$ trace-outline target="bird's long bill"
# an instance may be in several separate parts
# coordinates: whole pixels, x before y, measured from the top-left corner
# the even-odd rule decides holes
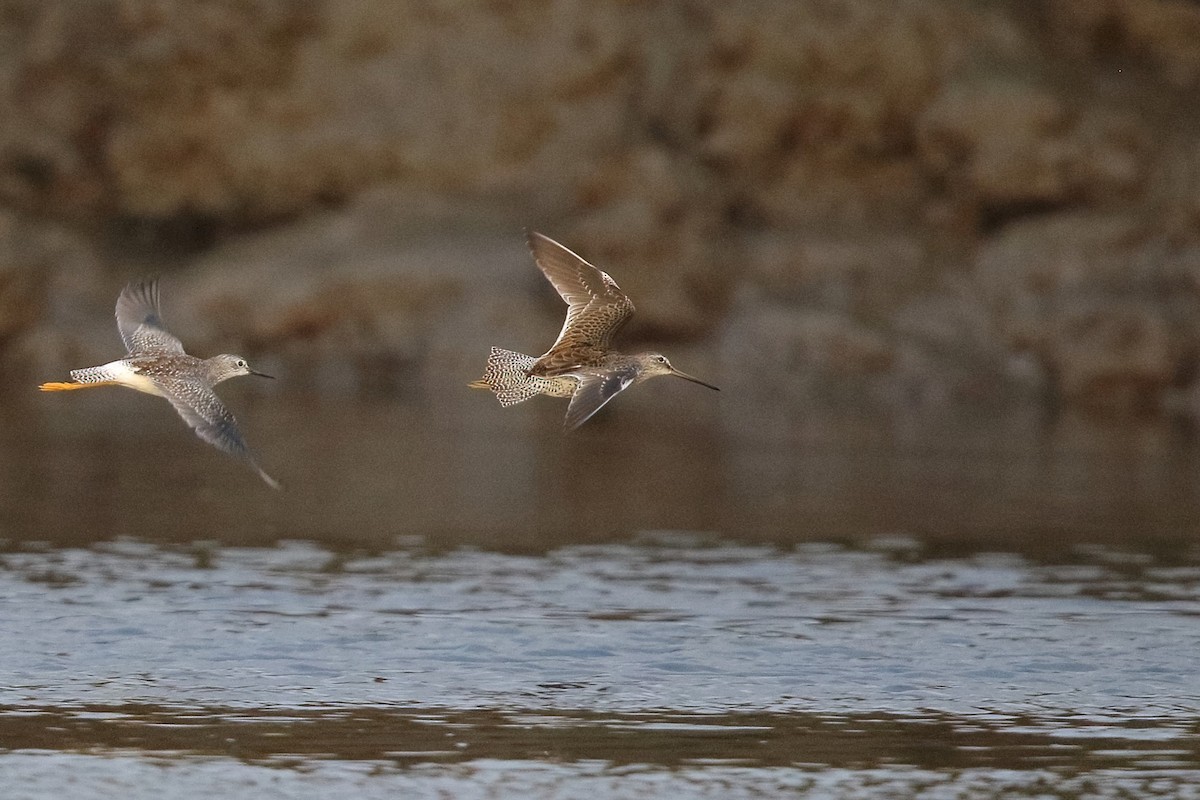
[[[719,388],[700,379],[672,367],[670,372],[674,376],[679,377],[697,384],[704,386],[713,390],[719,391]]]
[[[249,370],[250,374],[257,376],[266,378],[271,379],[275,379],[275,376],[253,370]]]

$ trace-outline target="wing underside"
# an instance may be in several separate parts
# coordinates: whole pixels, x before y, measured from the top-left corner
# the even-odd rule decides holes
[[[156,379],[164,395],[184,420],[202,440],[229,454],[246,461],[272,488],[279,488],[278,483],[261,469],[253,457],[239,429],[235,418],[208,385],[200,379],[171,377]]]
[[[579,384],[569,404],[564,424],[567,430],[574,430],[589,419],[614,397],[633,383],[635,379],[635,373],[629,369],[612,371],[602,371],[587,372],[579,374]]]
[[[530,232],[529,245],[536,263],[569,307],[563,326],[554,344],[532,369],[530,374],[551,375],[565,373],[593,361],[609,349],[612,336],[634,313],[634,305],[611,277],[557,242],[539,233]]]
[[[154,279],[128,284],[121,293],[117,301],[115,314],[120,335],[129,354],[158,353],[184,353],[181,341],[164,329],[161,316],[158,283]]]

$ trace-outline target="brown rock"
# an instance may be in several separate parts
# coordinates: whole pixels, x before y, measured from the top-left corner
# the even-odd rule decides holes
[[[634,302],[638,310],[629,326],[632,337],[687,338],[710,333],[721,317],[730,289],[732,272],[722,261],[725,252],[720,243],[720,222],[711,188],[702,173],[658,148],[640,148],[621,158],[608,160],[579,188],[582,204],[587,210],[584,220],[554,237],[611,275]]]
[[[1052,376],[1054,391],[1069,403],[1133,410],[1160,410],[1173,386],[1196,377],[1188,364],[1197,350],[1196,318],[1200,312],[1200,293],[1196,289],[1198,246],[1182,247],[1169,245],[1160,228],[1116,214],[1081,214],[1015,223],[980,251],[975,275],[983,297],[997,317],[997,329],[1013,352],[1032,352]]]
[[[1051,91],[1028,86],[992,83],[984,86],[955,85],[947,89],[925,112],[916,131],[921,157],[928,170],[957,194],[986,213],[1004,213],[1034,206],[1052,206],[1103,198],[1127,198],[1145,177],[1144,154],[1147,135],[1133,119],[1100,112],[1078,113]]]
[[[1127,302],[1072,303],[1056,313],[1046,356],[1051,369],[1058,379],[1058,389],[1068,402],[1085,406],[1123,411],[1159,411],[1176,375],[1174,337],[1160,309],[1149,303]]]
[[[8,211],[0,211],[0,356],[16,350],[21,356],[20,362],[35,372],[60,367],[65,359],[91,353],[91,343],[102,336],[99,326],[85,326],[65,336],[58,331],[73,320],[78,314],[94,307],[93,295],[103,282],[98,260],[88,242],[61,227]],[[111,302],[107,316],[111,322]],[[117,342],[115,331],[111,339]]]
[[[759,292],[744,290],[738,294],[723,332],[722,358],[726,380],[737,383],[742,393],[768,398],[778,405],[782,395],[792,401],[811,401],[824,397],[844,396],[884,386],[894,365],[895,349],[886,337],[844,315],[815,309],[803,309],[769,300]]]
[[[851,0],[631,4],[622,0],[467,5],[377,0],[211,0],[203,2],[0,0],[0,178],[0,201],[22,213],[0,225],[0,346],[34,363],[69,357],[72,366],[113,355],[112,302],[124,279],[161,271],[169,322],[198,354],[247,347],[300,365],[374,361],[413,367],[476,362],[492,343],[541,353],[561,323],[562,305],[529,262],[520,230],[538,227],[612,273],[639,307],[626,339],[720,337],[760,387],[867,386],[881,398],[983,396],[1018,372],[1072,402],[1105,395],[1138,407],[1195,385],[1200,351],[1200,206],[1194,180],[1200,147],[1181,93],[1200,77],[1196,5],[1178,0],[1064,0],[1026,16],[1020,4]],[[63,234],[64,218],[95,235]]]
[[[690,7],[691,37],[666,48],[643,99],[644,115],[674,143],[710,166],[734,214],[775,227],[820,222],[861,226],[884,217],[910,222],[927,189],[911,155],[913,126],[917,116],[968,52],[993,49],[986,31],[1003,26],[1003,19],[989,27],[956,5],[903,2],[883,4],[838,0],[822,3],[696,4]]]
[[[9,201],[54,213],[163,219],[185,214],[240,225],[288,215],[354,194],[380,181],[400,178],[443,189],[519,191],[569,180],[553,167],[613,146],[621,129],[612,123],[625,107],[631,64],[629,31],[637,28],[618,2],[588,7],[586,13],[540,11],[504,6],[441,8],[421,3],[236,0],[175,4],[106,0],[82,5],[66,0],[17,4],[4,18],[6,40],[19,45],[0,51],[0,187]]]
[[[1148,65],[1167,81],[1178,86],[1193,85],[1200,76],[1200,7],[1187,0],[1063,0],[1047,4],[1056,36],[1082,55],[1097,57],[1107,62],[1132,57]]]
[[[747,277],[770,291],[772,296],[808,306],[832,310],[867,319],[882,319],[905,300],[927,289],[932,278],[924,244],[916,235],[893,231],[868,230],[835,235],[819,231],[795,232],[765,232],[747,238],[744,256]]]

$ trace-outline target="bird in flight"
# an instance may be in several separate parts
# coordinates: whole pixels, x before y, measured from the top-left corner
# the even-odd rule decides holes
[[[610,276],[557,242],[537,232],[530,232],[527,240],[535,262],[568,306],[565,322],[553,346],[539,358],[493,346],[482,378],[469,384],[473,388],[491,390],[504,408],[538,395],[570,398],[564,424],[567,430],[578,428],[625,388],[658,376],[673,375],[717,391],[717,387],[673,367],[665,356],[656,352],[624,354],[610,348],[613,335],[634,313],[633,303]]]
[[[280,485],[258,465],[247,446],[234,417],[214,392],[213,387],[224,380],[243,375],[271,376],[251,368],[242,356],[225,354],[203,359],[186,354],[180,340],[163,328],[157,280],[129,283],[122,291],[116,303],[116,322],[127,352],[125,357],[103,365],[70,371],[72,382],[46,382],[38,387],[45,392],[74,390],[104,386],[123,386],[167,399],[183,419],[202,440],[248,463],[269,486],[278,489]]]

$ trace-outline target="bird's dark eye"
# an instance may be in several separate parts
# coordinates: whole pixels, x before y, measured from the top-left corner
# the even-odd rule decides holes
[[[240,360],[236,363],[238,367],[243,367],[243,368],[247,366],[247,362],[244,360]]]
[[[658,362],[663,364],[667,363],[667,361],[666,357],[662,356],[658,356],[657,359]]]

